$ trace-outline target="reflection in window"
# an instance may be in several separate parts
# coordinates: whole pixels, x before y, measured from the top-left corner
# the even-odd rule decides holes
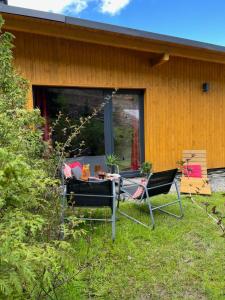
[[[48,135],[49,127],[57,120],[57,116],[61,111],[62,116],[53,131],[52,140],[53,146],[57,142],[64,143],[73,130],[68,127],[68,122],[70,127],[79,124],[81,117],[85,118],[91,115],[94,109],[98,108],[104,101],[103,90],[59,88],[42,88],[36,94],[36,104],[40,109],[46,121],[45,123],[44,138],[48,140]],[[84,155],[101,155],[105,154],[104,133],[104,108],[97,115],[91,119],[90,123],[86,124],[84,128],[82,128],[80,133],[72,142],[70,146],[66,149],[70,156],[73,156],[79,154],[80,144],[84,141],[81,154]]]
[[[113,124],[114,150],[115,154],[119,157],[119,165],[121,170],[138,170],[140,166],[140,157],[139,134],[139,95],[120,94],[114,96],[112,101],[113,111]]]

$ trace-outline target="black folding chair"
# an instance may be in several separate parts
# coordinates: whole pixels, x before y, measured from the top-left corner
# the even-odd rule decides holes
[[[63,175],[62,177],[64,190],[62,200],[62,222],[64,222],[64,211],[66,206],[70,205],[74,207],[87,207],[91,208],[104,207],[111,207],[111,218],[105,219],[107,218],[79,218],[77,219],[85,220],[104,221],[108,221],[112,223],[112,238],[113,242],[115,239],[116,207],[116,201],[115,182],[110,180],[92,181],[85,181],[79,180],[72,178],[65,180]]]
[[[152,225],[152,229],[154,229],[155,225],[154,217],[153,212],[158,209],[159,211],[178,218],[183,218],[183,212],[180,194],[177,183],[175,179],[178,170],[176,169],[169,170],[150,174],[147,180],[147,184],[137,183],[131,180],[125,179],[132,184],[122,185],[120,189],[120,194],[124,193],[131,197],[137,189],[138,185],[143,190],[141,194],[136,200],[143,201],[147,202],[149,209],[150,217]],[[151,203],[151,197],[162,194],[168,194],[173,183],[176,186],[177,199],[174,201],[157,206],[153,206]],[[179,204],[180,215],[175,214],[163,209],[165,207],[169,206]],[[118,210],[121,214],[137,223],[142,225],[146,227],[150,226],[134,218],[122,211]]]

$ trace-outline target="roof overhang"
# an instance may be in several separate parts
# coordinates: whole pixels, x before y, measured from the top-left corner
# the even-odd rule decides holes
[[[4,28],[7,30],[19,31],[74,40],[115,47],[130,49],[149,53],[164,54],[171,56],[182,57],[225,64],[225,47],[199,42],[180,38],[163,35],[127,28],[85,20],[77,18],[67,17],[62,15],[21,8],[0,4],[0,10],[5,20]]]

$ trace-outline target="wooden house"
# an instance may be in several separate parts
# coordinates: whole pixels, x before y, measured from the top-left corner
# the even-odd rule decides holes
[[[90,155],[100,155],[104,153],[115,153],[119,155],[122,170],[137,170],[142,161],[151,161],[156,171],[175,167],[184,149],[204,149],[208,152],[208,168],[221,168],[225,166],[225,47],[179,38],[68,17],[61,15],[14,7],[0,4],[0,12],[5,20],[4,29],[15,34],[15,66],[30,83],[28,107],[39,106],[46,121],[45,136],[47,140],[49,123],[60,109],[69,114],[72,119],[76,119],[86,114],[103,102],[107,102],[93,124],[86,130],[87,146]]]

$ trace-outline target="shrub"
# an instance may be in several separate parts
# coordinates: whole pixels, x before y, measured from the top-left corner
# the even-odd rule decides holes
[[[75,250],[71,247],[68,238],[75,238],[83,232],[76,229],[77,221],[70,222],[65,230],[65,239],[61,242],[60,235],[62,228],[60,224],[60,193],[59,182],[52,176],[51,172],[54,168],[50,160],[44,159],[47,147],[42,140],[42,133],[40,128],[43,121],[38,110],[26,110],[26,96],[28,88],[28,83],[15,70],[13,66],[13,35],[9,33],[0,33],[0,146],[0,256],[0,299],[38,299],[46,297],[51,298],[58,287],[65,283],[76,274],[77,270],[71,270],[71,265],[74,265]],[[0,29],[4,21],[0,18]]]

